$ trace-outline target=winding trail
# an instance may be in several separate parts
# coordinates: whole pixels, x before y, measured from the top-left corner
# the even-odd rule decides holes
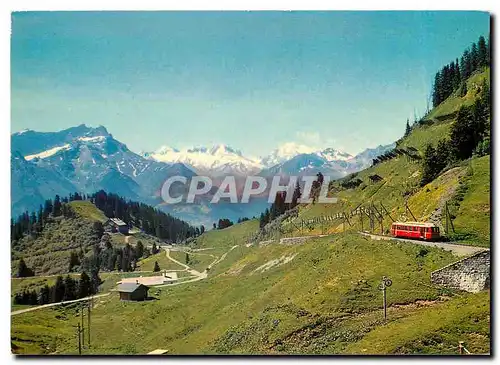
[[[214,257],[214,261],[210,263],[205,271],[200,272],[181,262],[175,259],[170,256],[170,248],[165,248],[166,255],[168,259],[177,264],[185,268],[185,272],[186,271],[192,274],[195,278],[188,280],[181,281],[169,284],[165,284],[156,286],[153,288],[167,287],[189,283],[199,281],[207,278],[209,270],[215,265],[219,263],[224,260],[228,253],[235,249],[239,245],[235,245],[229,249],[229,250],[219,257],[209,254],[203,254]],[[179,252],[185,252],[184,250]]]
[[[54,303],[47,304],[29,308],[15,311],[11,312],[11,316],[12,316],[41,309],[60,305],[74,303],[82,301],[86,301],[98,298],[107,296],[111,294],[111,292],[107,292],[109,293],[100,294],[82,298],[73,300],[65,301]]]
[[[194,276],[193,279],[176,282],[175,283],[153,286],[153,288],[167,287],[199,281],[208,278],[208,271],[215,265],[219,263],[224,260],[228,253],[235,249],[239,245],[235,245],[229,249],[229,250],[219,257],[209,254],[202,254],[207,255],[214,257],[214,261],[209,264],[208,268],[204,271],[200,272],[181,262],[171,257],[169,248],[165,248],[166,257],[173,262],[185,268],[183,270],[171,270],[174,271],[184,271],[188,272]],[[95,298],[99,298],[104,297],[110,295],[114,291],[73,300],[47,304],[19,310],[11,312],[11,316],[17,315],[41,309],[60,305],[74,303],[78,302],[91,300]]]

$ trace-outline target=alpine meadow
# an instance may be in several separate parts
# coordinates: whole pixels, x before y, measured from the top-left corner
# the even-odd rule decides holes
[[[12,12],[11,57],[11,348],[14,355],[447,355],[491,355],[490,271],[492,114],[490,14],[476,11],[354,12],[56,12]]]

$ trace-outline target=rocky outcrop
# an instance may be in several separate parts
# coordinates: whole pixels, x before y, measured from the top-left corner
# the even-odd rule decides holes
[[[485,250],[446,266],[431,273],[431,282],[434,284],[441,285],[449,288],[462,290],[475,293],[485,289],[489,289],[490,285],[490,250]]]

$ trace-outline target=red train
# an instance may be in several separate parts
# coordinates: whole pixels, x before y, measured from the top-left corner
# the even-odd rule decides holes
[[[439,227],[438,227],[432,223],[410,222],[393,222],[391,229],[391,234],[395,237],[418,239],[429,241],[440,239]]]

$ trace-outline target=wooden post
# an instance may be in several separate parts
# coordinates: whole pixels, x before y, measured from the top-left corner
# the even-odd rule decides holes
[[[91,303],[89,302],[87,307],[88,311],[87,317],[88,321],[88,348],[90,349],[91,344],[90,335],[90,324],[91,320],[90,319],[91,307]]]
[[[80,323],[78,323],[77,331],[78,343],[78,347],[79,355],[81,355],[81,336]]]
[[[81,329],[82,337],[82,341],[83,347],[85,343],[85,339],[84,322],[84,310],[85,309],[81,308]]]
[[[372,205],[373,203],[370,206],[370,232],[373,233],[374,231],[374,213]]]
[[[387,309],[386,290],[388,286],[389,288],[392,284],[392,281],[388,278],[385,276],[383,276],[382,279],[381,283],[378,288],[383,291],[383,302],[384,316],[384,320],[388,319],[387,318]]]
[[[447,222],[448,222],[448,218],[451,226],[451,227],[453,234],[455,231],[451,215],[449,211],[448,205],[446,201],[445,205],[446,211]]]
[[[387,317],[387,310],[386,293],[386,288],[384,283],[383,285],[383,300],[384,314],[384,318],[386,321]]]
[[[445,227],[446,235],[449,236],[448,223],[448,216],[449,216],[448,212],[448,208],[447,201],[445,203]]]

